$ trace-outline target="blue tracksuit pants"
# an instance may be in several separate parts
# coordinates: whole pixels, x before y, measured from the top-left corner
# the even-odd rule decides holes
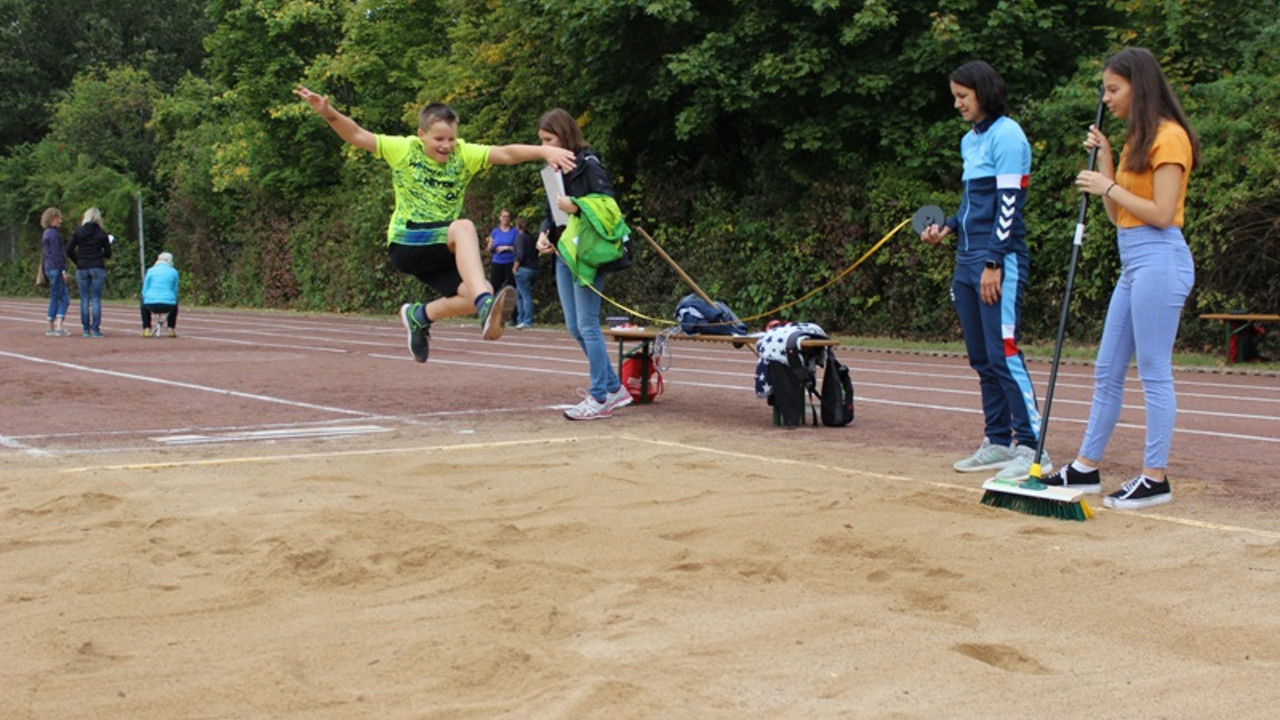
[[[951,292],[952,301],[959,316],[970,364],[979,377],[985,424],[985,435],[992,443],[1008,446],[1014,440],[1023,445],[1036,446],[1039,439],[1041,420],[1036,395],[1021,352],[1017,345],[1022,301],[1030,263],[1027,255],[1008,253],[1004,260],[1001,298],[994,304],[987,305],[981,300],[980,282],[984,267],[982,262],[956,263]]]

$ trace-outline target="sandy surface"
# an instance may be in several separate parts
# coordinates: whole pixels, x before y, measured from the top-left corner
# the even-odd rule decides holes
[[[678,428],[640,438],[607,425],[547,424],[515,442],[469,438],[443,445],[390,436],[356,446],[318,442],[208,457],[114,460],[9,462],[1,486],[1,716],[14,720],[84,717],[183,720],[201,718],[623,718],[1270,717],[1280,656],[1280,521],[1261,512],[1229,526],[1162,515],[1106,512],[1086,523],[1046,520],[983,507],[976,491],[937,469],[943,459],[852,445],[846,458],[780,460],[727,448],[751,446],[751,439]],[[788,441],[801,457],[808,439],[793,431]]]
[[[424,368],[408,360],[397,320],[184,309],[178,340],[138,339],[133,308],[111,306],[106,339],[44,338],[37,302],[3,300],[0,314],[0,720],[490,719],[1163,718],[1271,718],[1280,698],[1280,491],[1273,478],[1280,456],[1280,383],[1274,378],[1181,374],[1174,504],[1136,514],[1106,511],[1083,523],[1029,517],[979,504],[981,477],[954,473],[950,463],[972,450],[980,422],[974,377],[962,360],[842,351],[858,390],[858,419],[848,428],[776,429],[750,390],[751,354],[687,343],[676,349],[664,396],[655,405],[625,408],[608,422],[568,423],[550,403],[571,401],[586,371],[581,354],[563,332],[539,329],[483,344],[474,326],[433,329],[432,361]],[[1064,371],[1050,436],[1064,458],[1082,433],[1089,389],[1088,368]],[[1111,491],[1141,460],[1141,400],[1131,397],[1111,448],[1103,483]]]

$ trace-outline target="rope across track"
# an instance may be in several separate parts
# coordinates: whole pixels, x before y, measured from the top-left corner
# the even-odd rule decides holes
[[[905,226],[912,222],[908,218],[890,230],[859,258],[828,281],[797,298],[764,312],[740,319],[744,323],[772,316],[777,314],[817,295],[841,280],[866,261]],[[659,325],[676,325],[676,321],[653,317],[618,302],[595,288],[593,284],[587,283],[587,287],[600,296],[602,300],[634,317]],[[652,243],[643,229],[636,227],[637,231]],[[680,274],[692,285],[692,281],[681,271]],[[575,281],[580,280],[575,272]],[[661,249],[654,243],[655,249]]]

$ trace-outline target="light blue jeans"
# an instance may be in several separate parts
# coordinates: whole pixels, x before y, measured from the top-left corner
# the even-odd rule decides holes
[[[591,383],[590,395],[599,402],[603,402],[607,395],[618,390],[621,384],[610,359],[600,324],[601,297],[589,288],[577,284],[569,267],[557,257],[556,262],[556,277],[558,294],[563,309],[566,326],[570,334],[581,346],[588,360]],[[598,290],[603,291],[604,277],[598,274],[593,285]]]
[[[532,284],[537,275],[537,270],[522,266],[515,271],[515,283],[517,291],[517,325],[532,325],[534,316],[534,306],[532,290]]]
[[[105,268],[91,268],[87,269],[77,269],[76,274],[80,297],[80,314],[84,332],[100,332],[100,326],[102,310],[102,296],[105,285],[106,273]]]
[[[1095,365],[1095,384],[1088,424],[1079,454],[1088,459],[1100,463],[1121,412],[1125,380],[1130,360],[1136,353],[1139,376],[1144,394],[1146,423],[1144,467],[1166,469],[1176,417],[1176,401],[1172,371],[1172,353],[1183,305],[1194,284],[1194,263],[1180,228],[1172,227],[1162,230],[1149,226],[1120,229],[1118,240],[1122,269],[1110,302]]]
[[[44,272],[49,282],[50,298],[47,317],[51,322],[57,318],[64,318],[69,308],[70,294],[61,270],[52,270],[45,268]]]

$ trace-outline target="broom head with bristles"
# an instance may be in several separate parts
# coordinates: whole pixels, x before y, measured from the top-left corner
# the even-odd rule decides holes
[[[982,504],[994,507],[1008,509],[1025,514],[1068,520],[1084,521],[1092,517],[1092,511],[1083,498],[1084,493],[1067,488],[1047,486],[1035,479],[1026,481],[992,479],[983,483]]]

